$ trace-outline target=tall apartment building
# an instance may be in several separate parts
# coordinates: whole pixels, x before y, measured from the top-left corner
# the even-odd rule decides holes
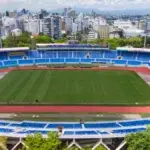
[[[145,23],[145,31],[146,33],[150,33],[150,18],[146,18]]]
[[[100,36],[100,38],[101,38],[105,39],[109,37],[109,25],[100,25],[98,31],[98,32]]]
[[[62,24],[61,17],[57,16],[50,16],[43,19],[43,32],[44,34],[49,36],[55,39],[61,38]]]
[[[53,27],[53,23],[51,17],[47,17],[43,19],[43,34],[50,36],[53,34],[52,27]]]
[[[52,17],[53,25],[53,38],[56,39],[61,38],[62,24],[62,20],[60,16],[54,16]]]
[[[2,22],[2,18],[0,16],[0,48],[2,48],[2,39],[1,41],[2,35],[2,26],[3,26]]]
[[[24,23],[24,30],[33,34],[39,34],[40,33],[39,20],[37,19],[27,19],[29,20],[25,20]]]

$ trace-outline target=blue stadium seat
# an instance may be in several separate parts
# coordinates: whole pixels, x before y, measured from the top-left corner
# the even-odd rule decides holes
[[[130,60],[135,60],[137,57],[137,52],[121,51],[116,52],[118,53],[118,56],[122,56],[123,59]]]
[[[0,60],[8,60],[8,57],[7,52],[0,52]]]
[[[71,58],[72,56],[72,52],[68,51],[59,51],[58,54],[58,58]]]
[[[108,132],[104,131],[97,131],[97,133],[104,135],[109,134]]]
[[[138,52],[138,56],[137,59],[143,61],[150,61],[150,53],[146,52]]]
[[[28,57],[31,58],[41,58],[41,52],[36,50],[32,50],[28,52]]]
[[[54,124],[50,124],[46,127],[49,128],[56,128],[56,129],[60,126],[66,129],[73,129],[73,128],[77,129],[81,129],[82,127],[82,125],[80,124],[76,124],[62,123],[57,123],[59,124],[55,123]]]
[[[44,128],[46,125],[46,123],[32,122],[28,122],[26,121],[21,123],[21,127],[28,128]]]
[[[17,60],[4,60],[3,62],[5,66],[10,67],[17,66],[18,64],[17,65]]]
[[[12,129],[4,128],[0,128],[0,133],[11,133],[15,131]]]
[[[150,125],[150,120],[138,120],[134,121],[135,120],[131,121],[120,121],[119,124],[121,124],[121,125],[126,127],[131,126],[137,126]]]
[[[104,53],[104,57],[107,58],[117,58],[117,52],[112,50],[108,51],[105,51]]]
[[[84,124],[85,128],[116,128],[120,127],[117,123],[113,122],[115,123],[111,122],[109,123],[86,123]]]
[[[34,60],[33,59],[29,59],[27,60],[18,60],[19,65],[33,65],[34,64]]]
[[[45,64],[50,63],[50,60],[48,59],[35,59],[35,64]]]
[[[63,135],[74,135],[75,134],[74,131],[65,131]]]
[[[105,62],[110,63],[111,60],[109,59],[96,59],[97,62]]]
[[[75,131],[75,135],[97,135],[99,134],[95,131]]]
[[[117,65],[126,65],[127,61],[128,60],[112,60],[113,63]]]
[[[48,132],[49,131],[41,130],[25,130],[16,132],[18,134],[31,134],[40,133],[44,135],[45,133],[45,136]]]
[[[24,59],[24,56],[10,56],[8,57],[12,60]]]
[[[84,58],[82,60],[81,58],[81,63],[91,63],[91,62],[95,60],[93,59],[92,59],[88,58],[90,59],[86,58],[88,59]]]
[[[65,61],[67,63],[79,63],[80,61],[80,59],[70,58],[66,58]]]
[[[141,62],[139,61],[130,60],[126,62],[128,63],[126,64],[130,65],[137,66],[141,65]]]
[[[22,123],[20,122],[16,123],[12,123],[8,125],[11,127],[22,127]]]
[[[0,61],[0,67],[4,66],[3,65],[3,62]]]
[[[57,55],[58,51],[53,52],[55,51],[44,51],[46,52],[42,52],[42,58],[57,58]]]
[[[0,126],[5,126],[9,124],[9,122],[1,121],[0,122]]]
[[[148,65],[150,63],[148,62],[143,62],[140,64],[144,65]]]
[[[85,58],[85,56],[86,56],[88,52],[80,51],[74,51],[73,54],[73,58]]]
[[[113,130],[112,133],[117,134],[126,134],[138,132],[146,130],[146,128],[132,128],[130,129],[121,129]]]
[[[91,51],[90,54],[91,58],[103,58],[104,54],[104,51]]]
[[[57,58],[53,59],[50,59],[51,64],[52,63],[57,63],[55,64],[60,63],[64,63],[66,61],[62,58]]]

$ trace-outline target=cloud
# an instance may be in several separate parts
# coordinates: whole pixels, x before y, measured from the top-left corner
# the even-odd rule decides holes
[[[47,9],[49,10],[61,8],[70,6],[73,7],[81,7],[81,6],[85,7],[94,8],[102,10],[118,9],[135,8],[147,8],[150,4],[150,0],[0,0],[0,10],[11,10],[15,9],[24,8],[31,10],[39,10],[43,8],[43,9]]]

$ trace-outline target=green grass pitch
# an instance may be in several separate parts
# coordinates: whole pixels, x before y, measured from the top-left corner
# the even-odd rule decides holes
[[[28,104],[30,103],[35,104],[37,99],[41,104],[72,104],[70,105],[77,104],[111,104],[134,104],[138,102],[140,104],[150,104],[150,88],[136,73],[129,71],[84,71],[86,70],[80,71],[61,71],[39,70],[25,70],[23,71],[13,71],[9,73],[0,80],[0,103],[6,104],[8,103],[13,104]]]

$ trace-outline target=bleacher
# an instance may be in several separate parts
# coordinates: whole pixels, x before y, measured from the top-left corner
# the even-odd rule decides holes
[[[21,66],[31,65],[46,64],[53,64],[57,63],[62,64],[66,63],[69,64],[75,64],[81,63],[83,64],[100,63],[112,64],[118,66],[132,66],[137,67],[143,65],[149,67],[150,59],[150,51],[149,49],[127,48],[118,48],[115,50],[109,50],[109,48],[104,48],[99,45],[83,44],[50,44],[46,45],[46,44],[41,45],[40,43],[39,47],[37,44],[37,50],[29,50],[29,48],[10,48],[0,49],[0,67],[12,67],[20,65]],[[62,47],[67,47],[67,49],[62,49]],[[74,48],[76,49],[71,49]]]
[[[60,127],[61,127],[63,131],[61,135],[61,138],[72,138],[72,137],[81,139],[84,138],[99,138],[106,137],[104,138],[117,137],[124,137],[126,134],[139,132],[140,131],[144,131],[149,124],[150,126],[150,118],[145,118],[147,119],[131,120],[116,121],[94,122],[86,122],[82,123],[78,122],[46,122],[26,121],[7,121],[1,120],[0,123],[0,136],[4,135],[12,137],[24,137],[30,134],[36,133],[40,133],[45,136],[48,132],[57,131],[58,131]]]

